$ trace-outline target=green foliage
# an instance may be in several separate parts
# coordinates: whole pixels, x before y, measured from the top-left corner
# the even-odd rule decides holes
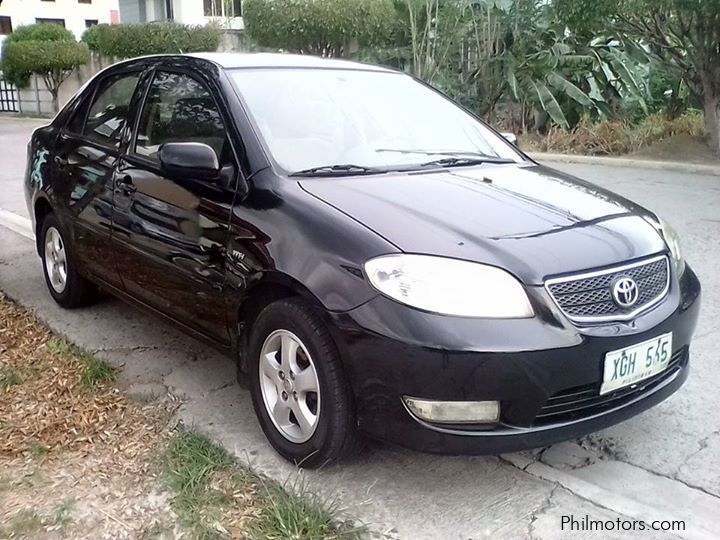
[[[309,489],[299,475],[295,481],[282,485],[259,479],[246,469],[239,467],[225,450],[202,435],[188,432],[174,435],[161,457],[164,481],[173,493],[171,504],[184,526],[190,529],[194,538],[226,538],[218,531],[225,531],[221,526],[223,514],[228,512],[238,502],[232,497],[240,493],[246,493],[256,500],[258,511],[248,525],[246,531],[249,538],[260,540],[283,540],[287,539],[304,540],[355,540],[364,537],[364,529],[346,526],[337,522],[339,507],[335,498],[322,498]]]
[[[52,76],[53,79],[60,80],[59,85],[66,76],[68,71],[88,61],[87,48],[77,44],[72,33],[61,26],[53,24],[35,24],[19,27],[5,39],[3,43],[0,67],[3,72],[3,76],[7,81],[20,87],[24,87],[28,85],[31,74],[36,73],[44,77]]]
[[[109,25],[97,25],[90,28],[83,34],[82,39],[90,49],[110,57],[127,58],[152,54],[165,54],[197,52],[215,52],[219,45],[221,33],[219,27],[212,25],[198,26],[177,24],[172,22],[154,22],[148,23]]]
[[[219,536],[213,525],[219,518],[219,513],[228,505],[229,500],[225,493],[212,485],[218,473],[229,470],[234,463],[226,451],[203,436],[192,433],[183,433],[174,437],[162,457],[162,463],[165,482],[174,493],[171,504],[186,527],[190,528],[196,538],[214,538]]]
[[[81,38],[81,41],[87,44],[90,51],[100,52],[100,39],[103,34],[108,31],[106,27],[110,26],[106,24],[99,24],[97,25],[93,25],[86,29]]]
[[[6,42],[35,41],[41,41],[45,42],[54,41],[75,41],[73,33],[60,25],[43,23],[17,27],[6,39]]]
[[[79,362],[83,365],[84,369],[81,379],[82,384],[86,389],[91,390],[115,379],[116,373],[114,369],[107,363],[94,357],[93,355],[66,341],[60,338],[55,337],[48,341],[46,346],[51,354],[58,356],[70,357],[73,361]]]
[[[264,47],[325,56],[346,56],[350,45],[355,41],[360,45],[371,46],[387,41],[392,34],[395,21],[395,12],[391,0],[246,0],[243,4],[245,24],[252,39]]]
[[[553,11],[558,20],[562,21],[573,34],[581,36],[586,39],[598,33],[605,33],[618,8],[618,0],[553,0],[552,5]]]
[[[23,383],[23,378],[22,374],[18,369],[11,366],[0,366],[0,390],[6,390],[14,386],[19,385]]]
[[[337,499],[331,498],[323,498],[308,488],[302,477],[298,476],[296,480],[283,486],[263,481],[261,492],[262,503],[258,517],[249,527],[250,537],[257,540],[283,540],[287,539],[306,540],[324,539],[329,540],[358,540],[365,537],[366,530],[362,528],[337,526],[336,517],[340,510]]]
[[[41,74],[49,73],[59,70],[71,70],[77,66],[86,63],[89,59],[89,53],[86,46],[72,41],[22,41],[8,44],[4,49],[5,53],[4,65],[11,71],[23,71]]]

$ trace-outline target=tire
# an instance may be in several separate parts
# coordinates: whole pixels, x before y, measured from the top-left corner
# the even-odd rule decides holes
[[[66,236],[56,216],[52,213],[47,215],[42,223],[40,249],[43,271],[48,289],[54,300],[64,308],[70,309],[88,305],[95,301],[97,297],[97,287],[78,273],[78,266],[70,245],[66,240]]]
[[[253,405],[260,425],[268,440],[278,453],[298,466],[314,468],[338,461],[355,452],[359,446],[352,395],[344,374],[338,349],[322,319],[313,307],[299,299],[283,299],[270,304],[260,313],[252,327],[249,344],[249,377]],[[290,343],[287,356],[282,353],[286,343]],[[294,357],[292,351],[292,341],[296,341]]]

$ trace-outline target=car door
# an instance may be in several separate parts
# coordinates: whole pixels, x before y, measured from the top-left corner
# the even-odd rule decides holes
[[[114,172],[120,153],[130,116],[130,106],[141,75],[141,70],[113,74],[99,80],[92,91],[79,102],[67,125],[60,133],[52,163],[55,193],[60,211],[65,222],[71,224],[75,252],[81,265],[85,270],[109,284],[120,287],[121,281],[114,265],[114,259],[110,244]]]
[[[190,73],[157,69],[150,83],[133,139],[126,154],[119,162],[115,176],[116,188],[113,210],[113,243],[117,247],[119,270],[125,289],[137,299],[211,338],[227,343],[229,339],[225,302],[223,296],[230,215],[235,193],[235,179],[240,169],[225,127],[227,123],[208,84]],[[213,181],[176,174],[163,170],[158,156],[161,145],[172,142],[203,142],[215,150],[222,168],[221,178]]]

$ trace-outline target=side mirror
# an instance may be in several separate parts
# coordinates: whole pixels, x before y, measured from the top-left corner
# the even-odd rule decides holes
[[[175,142],[162,144],[158,154],[162,169],[169,174],[189,178],[195,178],[205,180],[217,180],[220,173],[219,159],[215,151],[208,144],[193,142]]]
[[[513,133],[507,132],[503,132],[505,133],[501,133],[501,134],[506,140],[512,144],[517,147],[519,147],[517,135]]]

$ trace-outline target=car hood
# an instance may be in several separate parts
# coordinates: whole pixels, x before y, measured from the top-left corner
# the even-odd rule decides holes
[[[527,284],[541,284],[549,276],[611,265],[664,251],[665,243],[652,226],[642,217],[649,213],[639,206],[613,193],[592,184],[539,165],[512,164],[454,168],[430,171],[338,178],[303,179],[299,182],[304,190],[355,219],[405,252],[431,254],[481,262],[506,268]]]

